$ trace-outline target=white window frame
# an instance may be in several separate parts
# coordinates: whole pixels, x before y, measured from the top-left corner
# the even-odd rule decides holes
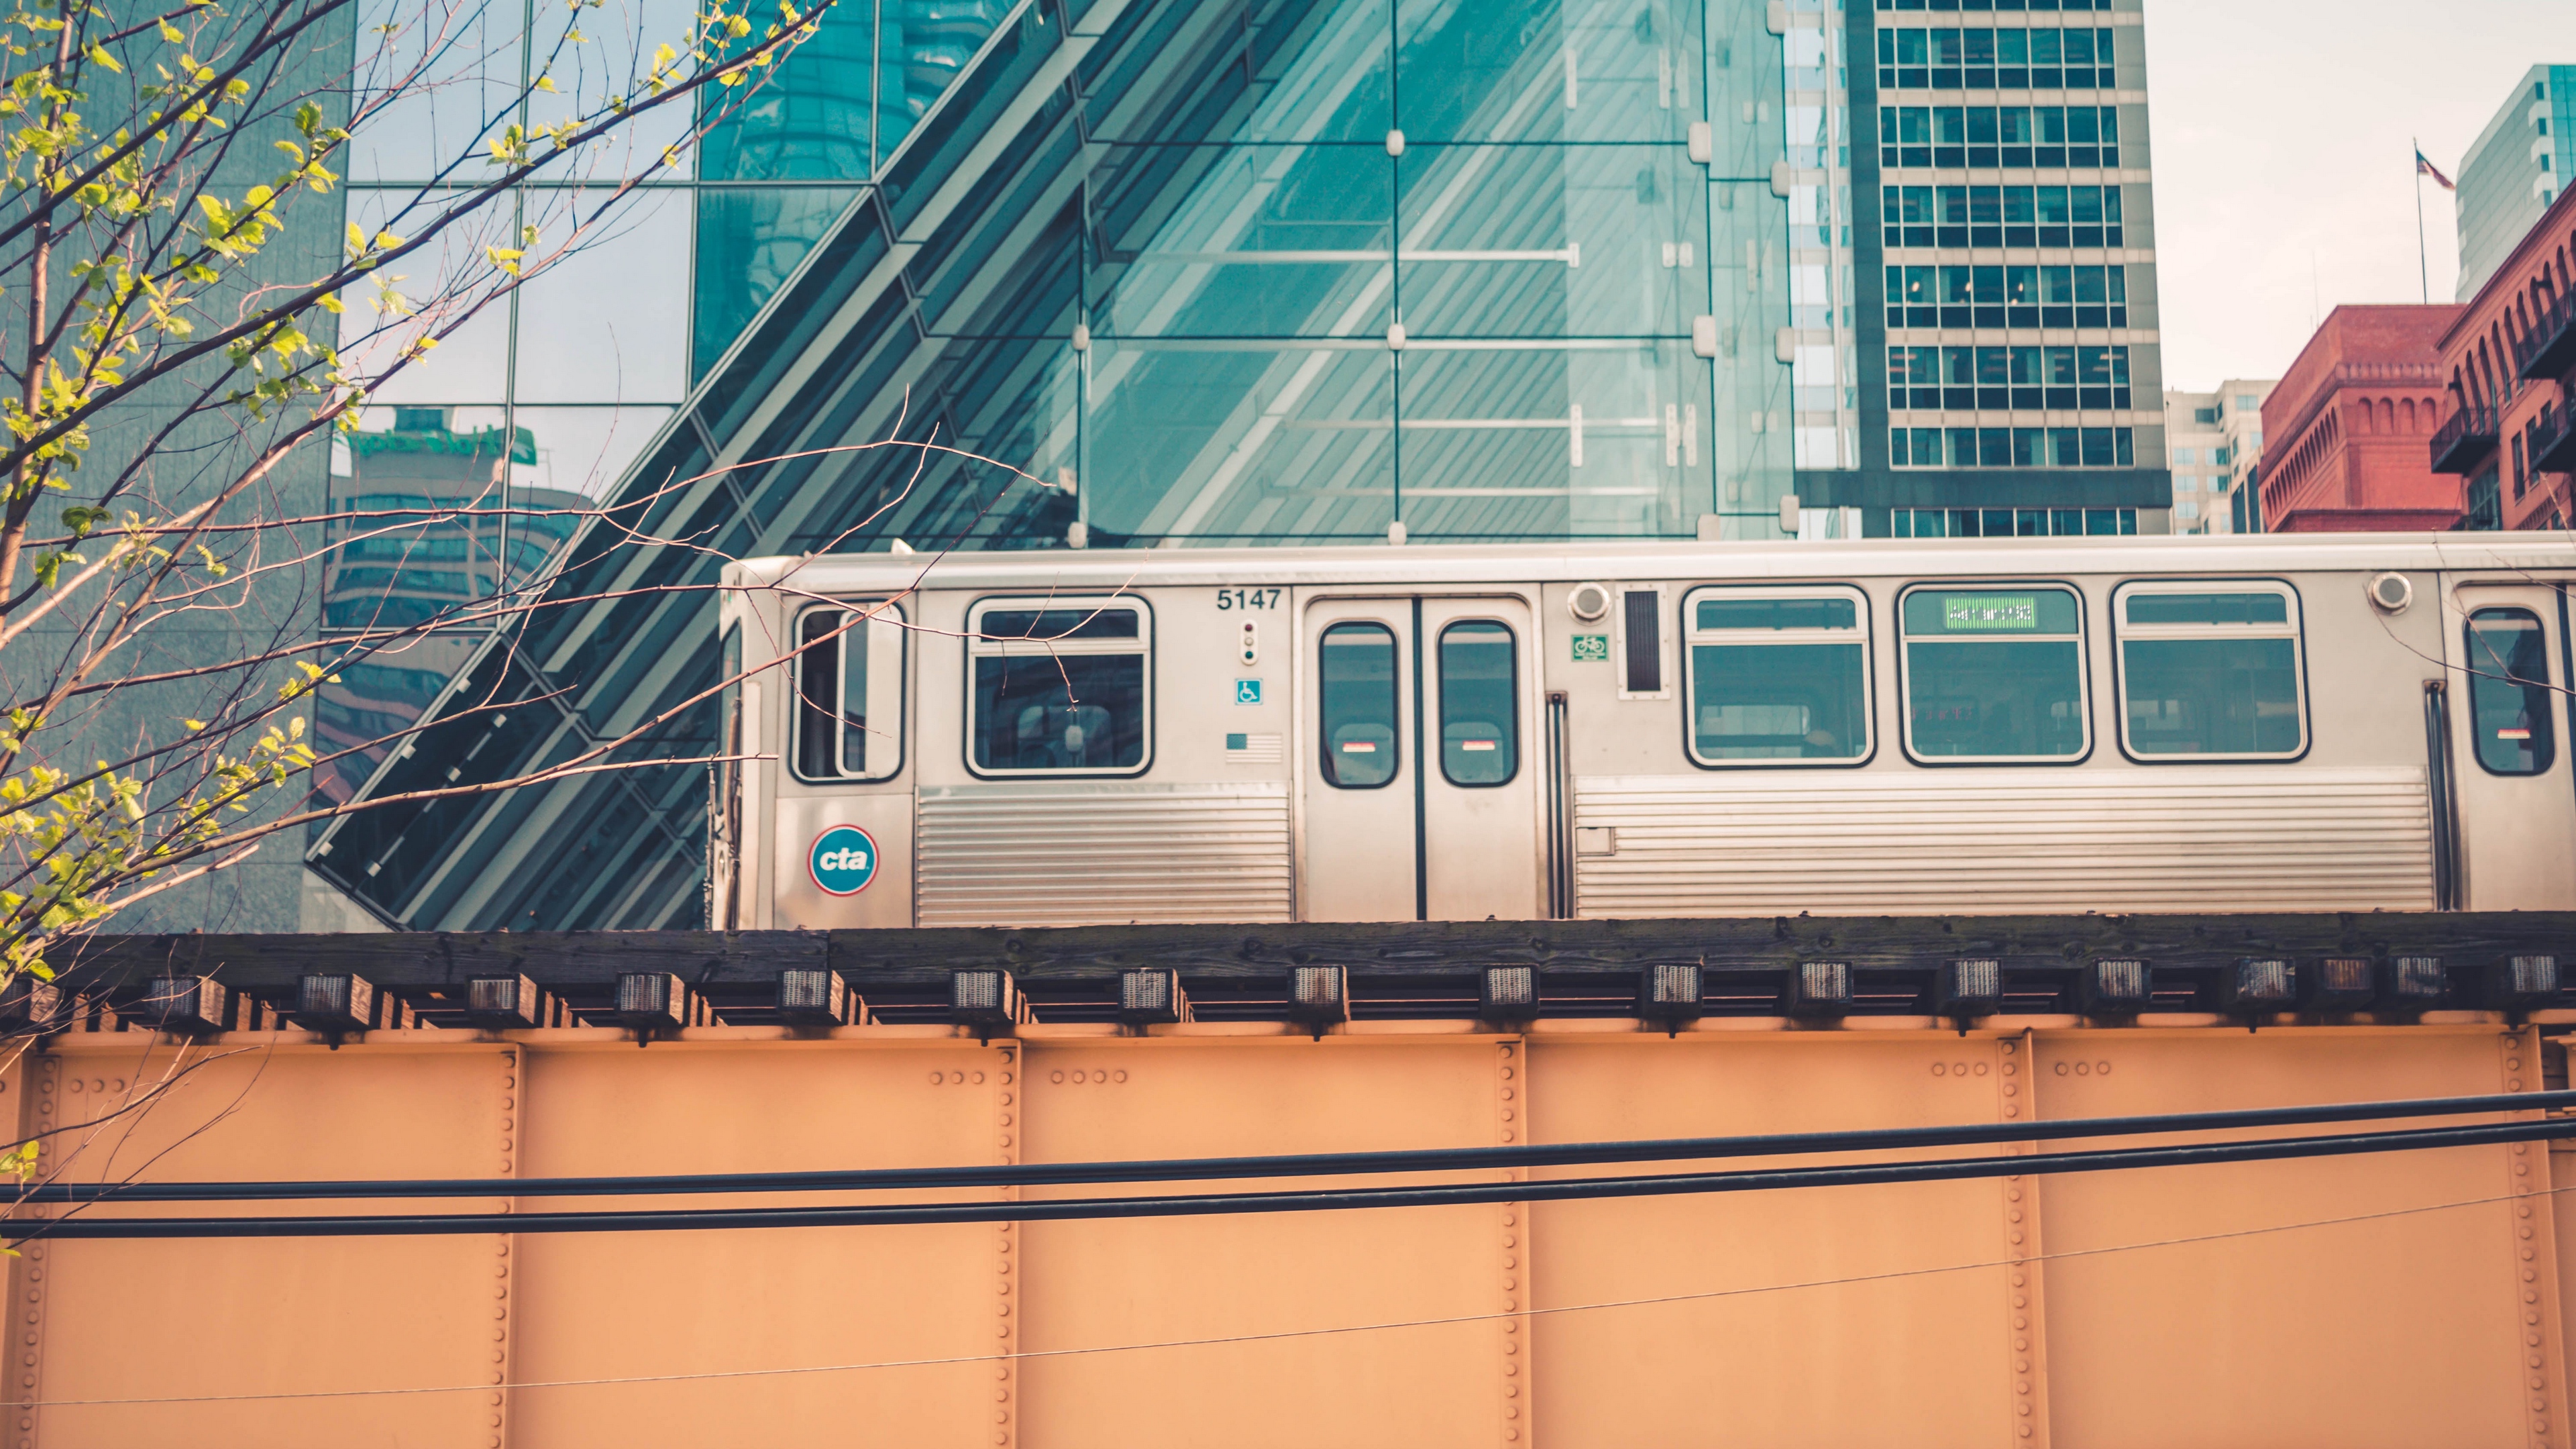
[[[963,742],[966,768],[978,778],[1126,778],[1144,775],[1152,768],[1155,752],[1156,679],[1154,651],[1155,623],[1152,609],[1141,595],[1009,596],[978,599],[967,614],[967,664],[964,678],[966,731]],[[977,715],[978,660],[997,657],[1045,658],[1128,654],[1142,656],[1142,749],[1138,763],[1128,767],[1035,769],[986,766],[975,758],[981,722]],[[1090,612],[1120,610],[1136,615],[1139,633],[1132,639],[995,640],[982,637],[983,621],[990,613],[1025,610]]]
[[[2301,759],[2312,745],[2301,600],[2297,590],[2288,583],[2270,579],[2157,579],[2125,582],[2114,590],[2111,601],[2112,647],[2119,739],[2123,755],[2141,764],[2187,764],[2278,761]],[[2151,753],[2139,750],[2130,738],[2125,646],[2130,641],[2287,638],[2291,643],[2299,734],[2297,748],[2282,752],[2215,753]],[[2129,599],[2139,597],[2197,594],[2272,594],[2286,600],[2286,624],[2130,624],[2125,616]]]
[[[2097,741],[2091,730],[2091,662],[2087,632],[2089,605],[2084,590],[2066,582],[1958,579],[1925,582],[1909,586],[1898,594],[1894,616],[1899,682],[1896,704],[1905,753],[1913,763],[1931,768],[1989,765],[2044,768],[2074,766],[2090,759]],[[1925,642],[2007,643],[2069,640],[2077,645],[2078,701],[2083,744],[2077,752],[2059,755],[1932,756],[1918,750],[1912,731],[1912,688],[1915,681],[1909,646],[1917,639],[1905,631],[1904,610],[1910,598],[1919,593],[2009,593],[2017,591],[2063,593],[2074,598],[2078,623],[2072,635],[2050,633],[1932,634],[1919,637]]]
[[[1859,588],[1838,584],[1744,586],[1718,585],[1694,587],[1685,593],[1680,614],[1685,752],[1696,767],[1716,770],[1854,768],[1873,759],[1878,741],[1875,720],[1875,662],[1870,599]],[[1708,759],[1698,754],[1696,667],[1695,647],[1702,645],[1756,647],[1795,644],[1859,644],[1863,659],[1861,720],[1865,735],[1862,751],[1854,755],[1828,758],[1787,758]],[[1854,603],[1856,624],[1852,629],[1757,630],[1701,630],[1695,625],[1696,604],[1705,598],[1738,601],[1807,600],[1839,598]]]
[[[877,783],[899,776],[907,758],[908,739],[905,725],[909,632],[901,605],[885,598],[816,601],[795,610],[789,623],[788,646],[791,663],[784,756],[794,779],[809,783]],[[883,648],[893,650],[893,670],[870,669],[867,708],[870,736],[892,735],[892,765],[853,773],[845,767],[846,729],[835,727],[832,750],[834,774],[808,774],[802,767],[799,739],[805,706],[803,633],[807,617],[819,611],[872,614],[867,623],[834,639],[836,685],[847,678],[849,640],[862,630],[872,660]],[[895,722],[892,731],[879,730],[874,722],[882,718]]]

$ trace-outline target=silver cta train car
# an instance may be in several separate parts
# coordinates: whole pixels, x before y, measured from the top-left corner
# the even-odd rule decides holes
[[[2576,768],[2567,741],[2575,546],[2563,535],[2456,534],[2054,539],[2047,546],[1886,541],[851,555],[751,560],[728,569],[721,612],[725,754],[710,791],[710,915],[720,929],[1978,912],[2576,908]]]

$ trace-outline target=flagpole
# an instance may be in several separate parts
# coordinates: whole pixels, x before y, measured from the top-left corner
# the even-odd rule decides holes
[[[2419,282],[2423,302],[2429,306],[2429,265],[2427,257],[2427,245],[2421,189],[2422,167],[2420,139],[2413,139],[2414,155],[2411,159],[2418,216],[2419,248]]]

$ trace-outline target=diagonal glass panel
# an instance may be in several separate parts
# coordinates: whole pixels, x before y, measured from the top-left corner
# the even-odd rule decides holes
[[[1692,317],[1706,310],[1706,188],[1681,148],[1648,146],[1536,147],[1411,145],[1400,160],[1403,322],[1414,337],[1463,336],[1689,337]]]
[[[1012,0],[877,0],[877,54],[876,157],[880,166],[964,71],[965,67],[1013,7]]]
[[[1704,118],[1700,4],[1695,0],[1645,0],[1644,4],[1589,0],[1397,0],[1397,124],[1409,142],[1683,142],[1690,122]]]
[[[1382,337],[1392,317],[1391,220],[1394,163],[1380,147],[1242,145],[1221,147],[1131,147],[1112,150],[1107,166],[1150,173],[1157,193],[1184,195],[1182,205],[1124,228],[1103,217],[1105,299],[1093,309],[1095,330],[1118,337]]]
[[[1086,115],[1089,139],[1120,144],[1267,142],[1359,145],[1382,149],[1394,121],[1391,57],[1391,0],[1255,0],[1242,6],[1163,6],[1129,11],[1133,42],[1087,62]],[[1159,70],[1179,103],[1160,106],[1147,103],[1163,87],[1139,85],[1139,78]]]
[[[1093,527],[1132,540],[1382,537],[1394,516],[1391,355],[1380,338],[1346,345],[1121,340],[1095,340],[1088,426],[1090,465],[1088,515]]]
[[[1708,367],[1680,343],[1577,342],[1553,346],[1484,343],[1410,344],[1403,358],[1401,446],[1404,520],[1410,537],[1650,536],[1682,532],[1710,505]]]
[[[700,377],[713,365],[831,226],[857,192],[834,188],[705,189],[698,195],[691,376]]]

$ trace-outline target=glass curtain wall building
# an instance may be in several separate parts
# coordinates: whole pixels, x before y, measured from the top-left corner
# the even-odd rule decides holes
[[[559,554],[548,607],[469,652],[411,753],[366,788],[391,795],[429,778],[498,779],[653,725],[627,758],[691,757],[713,747],[706,709],[674,710],[714,680],[714,557],[881,548],[1041,548],[1578,538],[1777,538],[1788,494],[1884,533],[1894,505],[2118,507],[2143,470],[2086,464],[2080,431],[2057,461],[1939,473],[1891,466],[1878,295],[1877,114],[1850,55],[1874,53],[1877,16],[1808,0],[1026,0],[1008,8],[967,0],[843,2],[807,51],[712,140],[669,202],[694,245],[685,316],[660,322],[654,354],[606,397],[594,359],[582,395],[417,396],[418,405],[502,407],[516,422],[459,412],[453,425],[524,427],[541,458],[562,425],[534,407],[586,408],[646,422],[569,485],[610,500],[622,526],[707,548],[641,546],[595,527]],[[353,816],[314,847],[313,867],[388,922],[456,928],[685,925],[699,910],[703,774],[676,766]],[[2097,271],[2130,244],[2093,242],[2081,254]]]
[[[2529,69],[2461,160],[2454,199],[2459,249],[2456,301],[2471,301],[2576,175],[2576,65],[2539,65]]]

